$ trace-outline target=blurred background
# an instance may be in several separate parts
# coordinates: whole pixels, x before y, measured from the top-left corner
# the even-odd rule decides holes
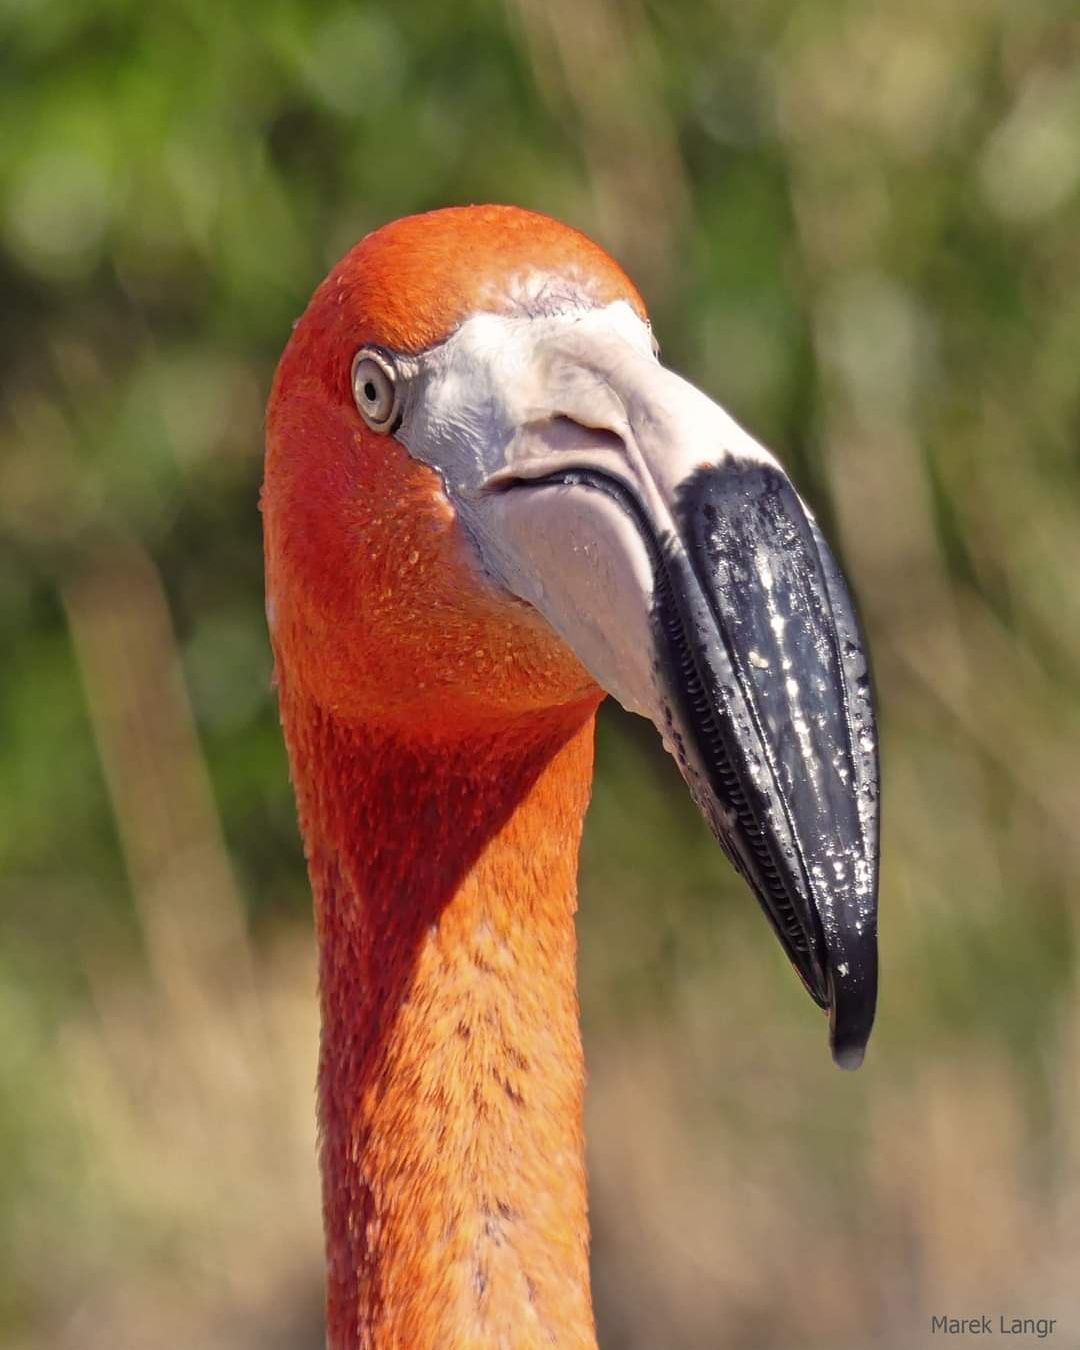
[[[356,237],[395,215],[456,202],[512,201],[565,218],[606,244],[640,282],[666,355],[781,454],[837,544],[864,610],[879,681],[885,794],[881,1016],[866,1066],[854,1077],[832,1069],[823,1028],[762,919],[708,836],[650,727],[607,708],[583,861],[580,970],[587,1041],[595,1293],[604,1350],[903,1350],[929,1344],[931,1313],[1057,1316],[1056,1344],[1080,1345],[1080,993],[1076,965],[1080,852],[1080,12],[1066,0],[850,0],[459,0],[455,3],[0,0],[0,916],[0,1343],[15,1350],[314,1350],[323,1343],[313,1090],[317,1029],[310,905],[270,683],[257,503],[264,400],[276,358],[316,282]]]

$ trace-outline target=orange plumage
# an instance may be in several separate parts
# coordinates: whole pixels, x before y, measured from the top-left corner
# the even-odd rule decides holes
[[[264,511],[268,596],[281,709],[315,897],[323,1022],[319,1091],[328,1265],[328,1334],[331,1347],[594,1346],[589,1292],[581,1116],[583,1077],[576,992],[574,915],[578,843],[591,780],[593,715],[603,693],[532,610],[480,585],[466,539],[434,471],[412,459],[392,437],[374,435],[356,418],[349,376],[352,353],[364,342],[415,352],[436,343],[475,309],[504,307],[512,278],[537,266],[594,288],[599,300],[642,301],[619,268],[585,237],[546,218],[507,207],[444,211],[398,222],[363,239],[318,289],[282,357],[268,411]]]

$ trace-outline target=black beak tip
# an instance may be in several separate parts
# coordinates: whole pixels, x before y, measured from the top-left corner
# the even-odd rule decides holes
[[[865,1053],[865,1044],[855,1040],[840,1038],[831,1032],[830,1041],[833,1060],[837,1067],[849,1071],[853,1071],[859,1068],[863,1061]]]
[[[875,1016],[877,988],[876,949],[860,968],[851,961],[839,970],[829,970],[829,998],[830,1046],[834,1063],[844,1070],[855,1070],[862,1064]]]

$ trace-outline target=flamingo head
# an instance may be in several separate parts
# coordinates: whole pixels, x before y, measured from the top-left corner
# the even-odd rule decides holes
[[[816,524],[778,462],[705,395],[661,364],[639,293],[617,264],[585,236],[546,217],[508,207],[468,207],[404,218],[367,236],[329,273],[298,322],[278,368],[268,410],[265,513],[268,612],[280,677],[337,717],[432,738],[612,696],[655,724],[720,844],[751,887],[813,999],[829,1012],[834,1057],[849,1068],[859,1063],[872,1024],[876,994],[877,778],[876,731],[863,641],[846,584]]]

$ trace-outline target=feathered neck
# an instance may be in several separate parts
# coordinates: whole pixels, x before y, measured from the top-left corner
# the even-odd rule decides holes
[[[591,785],[595,699],[516,723],[427,740],[419,733],[344,726],[282,689],[282,710],[315,900],[323,1029],[319,1073],[319,1112],[328,1269],[328,1343],[332,1350],[445,1350],[450,1346],[596,1347],[590,1297],[582,1119],[583,1069],[576,985],[576,875],[580,834]]]

